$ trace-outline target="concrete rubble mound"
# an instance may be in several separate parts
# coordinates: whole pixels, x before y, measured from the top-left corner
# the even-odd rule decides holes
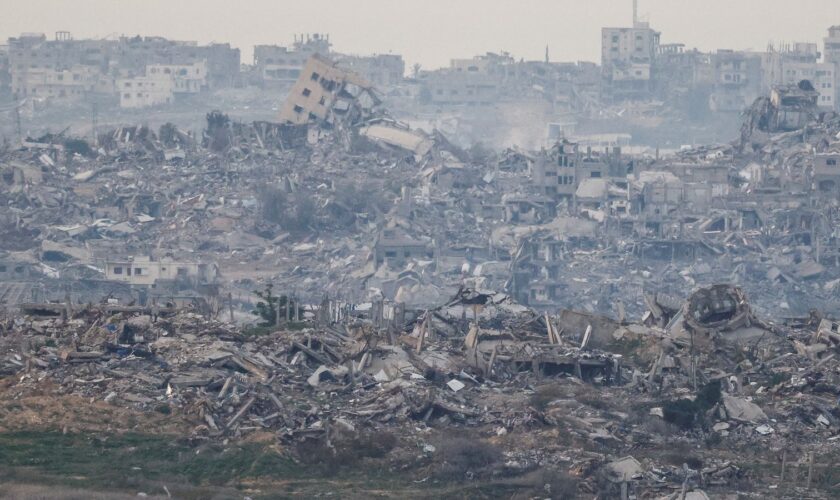
[[[687,328],[676,333],[640,323],[607,323],[592,315],[550,315],[516,303],[508,294],[464,287],[438,307],[396,314],[389,320],[380,304],[336,319],[327,302],[308,319],[279,325],[260,334],[191,309],[94,304],[56,307],[46,304],[28,304],[2,323],[0,371],[5,378],[0,414],[4,429],[16,426],[15,414],[27,414],[34,397],[48,395],[69,402],[64,415],[54,416],[67,428],[79,430],[96,426],[73,417],[79,407],[95,402],[141,415],[164,415],[196,440],[228,440],[268,433],[287,446],[336,440],[363,432],[395,432],[402,446],[424,446],[429,457],[436,456],[428,433],[456,429],[476,440],[489,436],[506,449],[506,463],[469,473],[516,476],[548,464],[573,474],[578,492],[657,498],[706,498],[706,492],[727,491],[765,476],[739,467],[742,452],[758,456],[783,452],[787,441],[824,456],[834,445],[831,437],[840,429],[840,413],[826,395],[835,393],[840,333],[831,322],[779,325],[743,321],[750,309],[738,287],[717,285],[699,289],[682,303]],[[763,332],[759,343],[731,333],[758,326]],[[710,439],[726,444],[732,456],[701,444]],[[824,346],[817,358],[807,350],[820,341]]]
[[[840,116],[815,110],[815,90],[806,83],[776,88],[749,110],[740,140],[653,157],[588,146],[563,138],[540,150],[463,148],[439,130],[419,128],[393,117],[374,85],[324,55],[309,57],[275,121],[238,121],[219,109],[207,113],[202,133],[186,132],[173,124],[112,126],[89,141],[59,133],[29,138],[0,148],[0,383],[0,430],[61,429],[63,434],[121,432],[160,428],[190,442],[225,447],[232,443],[270,442],[296,463],[353,464],[362,453],[365,469],[400,471],[419,484],[503,485],[524,497],[645,498],[732,498],[743,495],[831,498],[838,494],[836,459],[840,450],[840,202]]]

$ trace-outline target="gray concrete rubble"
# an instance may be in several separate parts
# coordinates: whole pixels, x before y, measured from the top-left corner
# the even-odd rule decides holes
[[[751,108],[739,140],[651,157],[560,138],[547,148],[494,151],[460,147],[443,132],[396,119],[374,85],[339,62],[314,54],[307,61],[276,121],[239,121],[222,111],[208,112],[200,135],[171,124],[101,127],[94,141],[53,132],[0,147],[0,428],[59,423],[71,430],[89,430],[90,420],[73,413],[91,406],[173,424],[193,440],[210,443],[265,439],[294,451],[312,443],[333,451],[342,436],[395,435],[394,469],[454,467],[446,439],[432,443],[431,434],[480,443],[488,461],[467,462],[457,480],[484,481],[529,477],[546,470],[574,478],[573,491],[582,497],[704,499],[746,492],[814,499],[837,496],[835,458],[840,450],[840,293],[840,115],[814,111],[814,90],[805,84],[777,88]],[[45,396],[64,405],[59,412],[34,412]]]
[[[667,330],[638,321],[611,322],[590,313],[546,313],[516,303],[507,294],[464,288],[435,307],[384,320],[381,305],[338,318],[316,308],[310,318],[286,322],[261,332],[180,307],[149,308],[111,304],[26,304],[2,321],[0,372],[5,378],[0,416],[6,419],[44,394],[66,401],[87,401],[144,414],[160,413],[191,427],[194,439],[213,440],[243,439],[268,432],[286,446],[369,430],[398,432],[402,441],[423,440],[432,429],[457,429],[472,436],[493,435],[509,445],[507,474],[521,474],[546,461],[568,469],[579,478],[579,492],[610,491],[616,498],[651,495],[664,498],[706,498],[715,492],[732,491],[758,477],[711,447],[669,456],[674,440],[689,448],[712,438],[729,448],[776,455],[791,441],[822,456],[831,452],[840,421],[835,403],[826,398],[838,385],[834,323],[825,320],[785,324],[704,321],[722,329],[695,329],[699,296],[725,306],[710,312],[725,320],[750,310],[745,294],[731,287],[711,287],[659,312],[678,311],[670,323],[682,322],[684,328]],[[560,432],[576,444],[515,445],[524,436],[550,436]],[[738,331],[765,328],[759,344],[738,335]],[[827,343],[816,358],[807,348],[821,341]],[[663,449],[651,455],[638,447]]]

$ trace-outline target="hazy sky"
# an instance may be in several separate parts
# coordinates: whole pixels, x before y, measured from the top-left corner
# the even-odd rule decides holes
[[[328,32],[336,50],[350,54],[401,53],[409,66],[418,61],[425,69],[447,65],[451,57],[467,57],[485,52],[506,50],[516,57],[541,60],[548,44],[552,61],[600,60],[600,27],[631,25],[632,0],[193,0],[1,0],[0,5],[0,38],[5,39],[23,32],[44,32],[51,38],[56,30],[70,31],[75,38],[104,37],[111,35],[159,35],[174,39],[229,42],[242,50],[243,62],[251,62],[253,44],[290,44],[295,33]],[[639,0],[639,15],[662,33],[662,43],[679,42],[706,50],[727,48],[763,50],[770,41],[808,41],[821,43],[829,25],[840,24],[840,0]]]

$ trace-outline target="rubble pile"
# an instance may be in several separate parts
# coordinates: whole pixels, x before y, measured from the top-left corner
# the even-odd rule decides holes
[[[768,463],[785,453],[827,457],[834,453],[840,418],[836,403],[840,381],[839,323],[816,318],[786,325],[767,324],[751,314],[747,297],[736,287],[721,285],[699,290],[679,305],[664,297],[652,298],[650,316],[670,315],[667,327],[628,322],[610,323],[585,313],[544,314],[516,303],[506,294],[465,288],[437,307],[384,319],[381,311],[355,311],[337,321],[320,310],[301,323],[285,323],[263,334],[187,310],[94,304],[70,309],[27,306],[27,314],[6,318],[0,338],[4,427],[16,426],[12,412],[26,411],[31,397],[75,398],[76,405],[101,404],[142,415],[160,415],[179,422],[194,440],[244,439],[255,433],[269,433],[285,444],[329,441],[339,434],[388,431],[398,434],[400,446],[423,446],[427,457],[436,456],[430,433],[467,432],[475,439],[489,439],[505,450],[506,466],[494,473],[515,476],[544,466],[558,467],[579,479],[578,492],[667,498],[682,491],[710,492],[757,488],[767,491],[783,486],[773,471],[751,470],[753,461]],[[72,418],[73,409],[59,417],[66,430],[83,430],[86,423]],[[45,414],[39,425],[53,424]]]
[[[434,476],[453,463],[450,437],[473,440],[461,455],[481,457],[452,472],[458,480],[518,477],[546,470],[572,475],[576,492],[611,498],[698,498],[730,491],[830,495],[838,427],[840,272],[840,169],[840,119],[832,113],[815,113],[814,90],[806,85],[779,88],[752,108],[740,142],[689,149],[668,157],[642,157],[561,140],[540,151],[461,149],[436,130],[424,131],[392,118],[369,83],[325,58],[312,57],[276,122],[237,122],[221,111],[209,112],[200,138],[168,123],[156,131],[142,125],[116,127],[91,141],[52,133],[0,151],[0,231],[1,425],[17,429],[25,418],[78,431],[91,429],[91,417],[75,418],[82,407],[124,412],[208,444],[264,438],[283,445],[300,460],[302,442],[335,450],[340,436],[387,433],[398,443],[392,468]],[[36,415],[44,397],[66,404],[61,411]],[[132,431],[139,426],[118,421],[111,424]]]

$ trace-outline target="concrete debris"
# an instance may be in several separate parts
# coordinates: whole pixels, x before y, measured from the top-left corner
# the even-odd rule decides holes
[[[644,471],[642,464],[632,457],[626,457],[607,464],[606,469],[612,474],[610,478],[613,482],[624,483],[631,481],[640,476]]]
[[[439,127],[396,118],[386,96],[345,58],[329,58],[329,41],[318,38],[299,43],[295,77],[267,62],[270,46],[257,56],[262,81],[293,85],[275,121],[239,121],[219,109],[206,114],[202,133],[187,132],[174,124],[101,127],[92,141],[49,133],[0,148],[0,429],[63,425],[88,431],[103,418],[75,417],[91,405],[174,428],[194,442],[270,441],[287,451],[316,443],[338,458],[337,443],[348,436],[393,436],[394,451],[370,454],[375,467],[423,472],[441,464],[459,480],[534,478],[538,471],[574,478],[574,495],[605,498],[714,498],[734,492],[765,493],[801,453],[830,463],[840,446],[840,299],[840,168],[840,115],[815,111],[815,89],[804,84],[776,88],[749,111],[740,140],[650,157],[561,135],[543,148],[464,149]],[[60,412],[32,412],[40,397],[63,402]],[[819,490],[836,494],[828,465]],[[561,83],[548,72],[526,88]],[[613,118],[646,111],[640,106],[611,110]],[[613,60],[614,76],[630,70],[625,61]],[[551,490],[563,481],[537,479]],[[488,66],[508,56],[487,55]],[[591,103],[584,88],[574,98]],[[634,92],[616,81],[615,92]],[[108,417],[115,429],[129,425]]]
[[[744,399],[724,394],[723,397],[723,403],[729,418],[742,422],[753,423],[762,422],[767,420],[767,416],[758,405]]]

